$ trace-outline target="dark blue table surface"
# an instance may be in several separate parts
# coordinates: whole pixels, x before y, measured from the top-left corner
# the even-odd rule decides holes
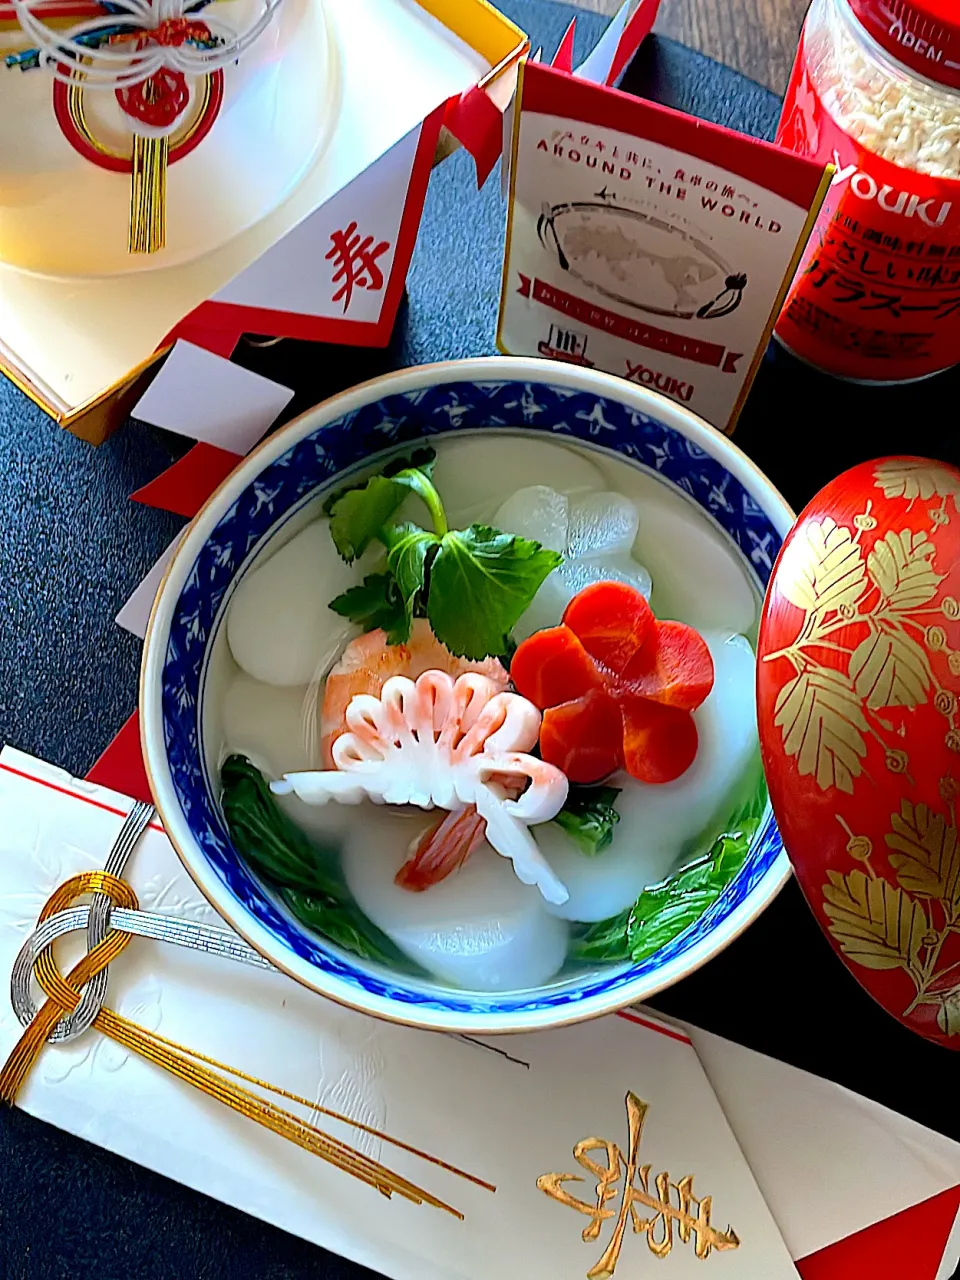
[[[140,643],[114,625],[114,615],[182,523],[173,517],[128,502],[129,493],[162,471],[180,446],[172,439],[134,422],[96,451],[59,429],[9,384],[0,382],[0,739],[82,775],[135,706]],[[15,1111],[0,1112],[0,1280],[233,1280],[353,1280],[369,1273]],[[875,1006],[834,958],[792,884],[755,925],[720,957],[655,1002],[661,1009],[838,1081],[960,1139],[960,1126],[952,1099],[957,1059],[912,1037]],[[326,395],[390,367],[493,352],[504,216],[496,177],[477,195],[468,158],[458,153],[434,173],[409,282],[409,296],[389,350],[363,353],[289,343],[265,350],[242,345],[238,359],[298,388],[291,415]],[[871,392],[818,377],[771,347],[735,437],[799,509],[825,481],[856,461],[892,452],[926,453],[959,463],[956,373],[917,387]],[[770,92],[671,42],[651,40],[627,73],[622,87],[757,135],[772,136],[779,105]],[[535,0],[501,0],[501,5],[550,55],[573,14],[567,6]],[[580,14],[579,40],[592,44],[603,21]]]

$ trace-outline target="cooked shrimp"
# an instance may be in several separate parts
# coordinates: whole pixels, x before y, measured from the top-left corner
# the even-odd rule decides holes
[[[333,769],[286,774],[270,786],[275,795],[295,794],[309,804],[360,804],[366,797],[378,804],[404,804],[458,811],[475,805],[477,819],[485,821],[486,839],[498,853],[511,860],[517,877],[525,884],[536,885],[548,903],[563,904],[569,894],[541,855],[528,827],[553,819],[567,801],[568,779],[558,768],[528,753],[538,738],[541,714],[528,700],[515,693],[499,691],[494,681],[474,671],[456,677],[431,667],[414,681],[403,675],[386,679],[380,695],[354,694],[345,712],[345,730],[332,742]],[[454,822],[416,852],[415,859],[462,865],[480,831],[472,816],[461,826]]]
[[[405,644],[389,645],[384,631],[379,629],[360,636],[349,643],[327,677],[323,691],[320,750],[323,767],[333,768],[332,744],[346,729],[346,711],[357,694],[379,696],[385,682],[392,676],[403,675],[413,680],[429,670],[438,670],[455,677],[471,671],[486,676],[501,692],[509,687],[509,675],[496,658],[473,662],[452,655],[436,638],[426,620],[418,619],[413,622],[410,640]],[[309,707],[308,715],[315,715],[315,708]]]
[[[432,827],[418,839],[408,858],[397,873],[395,879],[397,885],[414,892],[420,892],[439,883],[461,867],[470,856],[484,841],[486,832],[486,820],[479,815],[474,804],[465,808],[447,813],[440,822]]]

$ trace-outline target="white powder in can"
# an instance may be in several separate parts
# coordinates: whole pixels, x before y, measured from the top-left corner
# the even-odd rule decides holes
[[[900,71],[879,49],[869,50],[849,32],[846,23],[837,22],[834,41],[818,41],[819,48],[808,51],[808,68],[824,105],[840,127],[866,149],[895,164],[934,177],[960,179],[960,95]]]

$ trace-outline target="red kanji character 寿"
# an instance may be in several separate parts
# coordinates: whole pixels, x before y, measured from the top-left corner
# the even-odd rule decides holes
[[[355,287],[379,292],[384,286],[383,273],[376,260],[390,247],[388,241],[382,241],[375,245],[373,236],[360,237],[356,221],[352,221],[345,230],[336,230],[331,235],[332,247],[326,255],[326,260],[333,260],[336,268],[331,283],[340,286],[333,296],[333,302],[343,301],[344,315],[348,311]]]

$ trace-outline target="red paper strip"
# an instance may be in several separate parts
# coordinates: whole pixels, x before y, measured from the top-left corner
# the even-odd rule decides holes
[[[478,188],[483,186],[502,152],[503,140],[503,114],[487,94],[477,86],[464,93],[447,112],[445,123],[451,133],[476,160]]]
[[[144,766],[140,738],[139,714],[136,710],[125,723],[112,741],[98,759],[86,776],[87,781],[107,787],[131,798],[153,804],[153,800]]]
[[[131,495],[131,500],[192,519],[204,504],[242,459],[239,455],[206,443],[196,443],[192,449],[163,473]]]
[[[797,1262],[797,1268],[803,1280],[936,1280],[960,1203],[960,1186],[940,1194],[844,1239]]]
[[[628,22],[614,54],[610,70],[605,81],[608,86],[613,85],[618,79],[634,56],[643,41],[651,31],[658,12],[660,0],[640,0],[638,7]]]
[[[574,41],[577,21],[575,17],[570,23],[563,37],[556,53],[550,65],[556,69],[567,72],[573,72]]]
[[[588,325],[640,346],[663,352],[701,364],[719,368],[724,372],[736,373],[736,362],[743,353],[727,352],[724,346],[695,339],[639,321],[632,320],[563,291],[539,279],[532,280],[521,273],[518,292],[523,296]]]
[[[231,357],[245,329],[242,323],[223,327],[205,323],[197,308],[181,321],[167,334],[157,348],[161,350],[173,345],[176,340],[183,340],[203,348],[226,359]]]

